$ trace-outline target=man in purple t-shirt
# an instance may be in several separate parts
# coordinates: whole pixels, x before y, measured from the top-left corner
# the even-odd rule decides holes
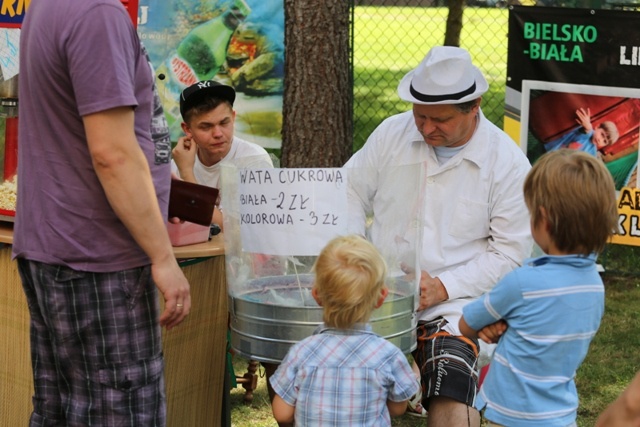
[[[154,144],[151,133],[154,88],[151,70],[127,12],[119,0],[32,0],[22,27],[20,51],[18,195],[13,249],[31,314],[31,346],[35,393],[30,425],[165,425],[166,411],[160,326],[171,328],[180,323],[190,311],[189,284],[174,257],[165,225],[171,170],[162,144]],[[156,286],[165,300],[165,311],[160,315]]]

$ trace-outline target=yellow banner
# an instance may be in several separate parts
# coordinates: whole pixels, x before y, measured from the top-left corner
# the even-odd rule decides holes
[[[611,242],[615,244],[623,244],[627,245],[640,246],[640,189],[636,188],[624,187],[619,192],[618,206],[619,218],[618,233],[614,235]]]

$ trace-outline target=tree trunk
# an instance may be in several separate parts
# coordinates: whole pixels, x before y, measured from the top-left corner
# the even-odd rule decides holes
[[[349,30],[350,2],[345,0],[285,0],[285,79],[284,86],[281,167],[341,167],[352,154],[352,102],[351,69],[349,62],[349,51],[350,35]]]
[[[444,45],[447,46],[453,46],[460,47],[460,39],[463,23],[463,8],[465,0],[448,0],[449,9],[446,26]]]

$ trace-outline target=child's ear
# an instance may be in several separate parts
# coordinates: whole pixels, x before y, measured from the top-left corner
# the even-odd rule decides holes
[[[543,206],[539,206],[538,208],[540,216],[546,220],[548,220],[548,214],[546,208]]]
[[[549,216],[546,208],[542,206],[539,207],[540,218],[540,222],[543,226],[546,231],[550,232],[551,228],[551,224],[549,220]]]
[[[318,295],[316,287],[314,286],[311,291],[312,296],[316,302],[319,306],[322,306],[322,303]]]
[[[384,302],[384,301],[388,295],[389,292],[387,287],[385,286],[382,287],[379,298],[375,306],[375,308],[379,308]]]

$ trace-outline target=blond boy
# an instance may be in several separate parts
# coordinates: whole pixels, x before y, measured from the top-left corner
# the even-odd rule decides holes
[[[295,423],[304,426],[355,426],[374,425],[391,426],[390,417],[405,413],[408,399],[417,392],[418,385],[405,356],[397,347],[372,332],[368,322],[373,310],[381,306],[389,292],[385,285],[386,267],[384,260],[373,245],[360,236],[351,235],[332,239],[320,253],[314,266],[315,278],[312,294],[317,303],[323,307],[323,323],[314,334],[293,346],[270,380],[276,395],[272,403],[274,416],[279,423]]]

